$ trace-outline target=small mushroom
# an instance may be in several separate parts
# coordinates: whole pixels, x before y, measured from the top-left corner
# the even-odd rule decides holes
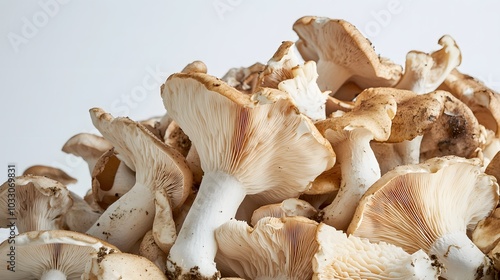
[[[479,159],[466,159],[454,156],[433,158],[421,164],[400,166],[388,172],[369,188],[360,202],[346,234],[367,238],[372,242],[387,242],[401,247],[410,254],[422,249],[432,258],[436,258],[443,265],[442,276],[447,279],[477,279],[481,277],[490,278],[492,272],[490,259],[467,237],[467,229],[473,229],[480,220],[488,216],[498,204],[499,188],[495,177],[482,173]]]
[[[166,272],[166,266],[167,252],[162,251],[162,250],[156,243],[152,232],[150,229],[144,236],[141,242],[139,249],[139,255],[145,257],[156,265],[161,271]]]
[[[363,89],[371,87],[390,87],[396,85],[401,76],[402,70],[401,66],[382,58],[376,54],[370,41],[362,35],[356,27],[344,20],[319,17],[306,16],[297,20],[293,25],[293,29],[300,38],[296,43],[297,48],[302,56],[306,61],[312,60],[316,62],[319,76],[318,81],[319,88],[323,91],[331,91],[334,97],[337,91],[345,82],[349,81],[353,82],[358,86]],[[353,100],[352,96],[347,100]]]
[[[120,252],[115,246],[93,237],[84,234],[71,231],[59,230],[50,230],[48,231],[33,231],[19,234],[12,239],[6,240],[0,244],[0,254],[3,256],[15,256],[10,258],[10,261],[0,267],[0,279],[19,280],[33,279],[50,280],[80,280],[86,264],[91,258],[101,256],[110,252]]]
[[[0,186],[0,227],[11,225],[14,221],[19,233],[31,231],[63,229],[63,215],[73,206],[73,201],[66,186],[57,181],[42,176],[24,175],[9,180]]]
[[[73,205],[65,212],[63,216],[64,224],[64,228],[69,230],[83,233],[87,231],[97,220],[101,215],[102,211],[95,209],[88,204],[85,200],[75,193],[70,191],[70,196],[73,201]]]
[[[157,138],[141,125],[127,118],[114,118],[109,114],[98,108],[92,108],[90,114],[93,122],[97,129],[112,143],[123,161],[136,172],[136,178],[134,186],[117,201],[109,206],[87,233],[112,243],[123,251],[127,251],[152,227],[155,214],[155,190],[166,188],[170,196],[171,208],[177,208],[184,202],[191,188],[192,176],[183,156]]]
[[[390,135],[391,121],[396,113],[396,101],[392,95],[384,93],[383,87],[370,99],[358,98],[353,109],[339,117],[332,117],[324,121],[317,122],[316,126],[331,143],[340,164],[341,172],[341,183],[340,188],[333,202],[322,210],[323,222],[342,230],[347,229],[354,213],[359,200],[367,189],[381,176],[379,165],[370,145],[370,140],[383,141],[388,139]],[[364,90],[359,96],[369,92]]]
[[[261,63],[257,62],[248,67],[232,68],[220,79],[224,81],[229,85],[244,93],[248,94],[252,94],[258,86],[258,82],[260,73],[265,69],[265,65]]]
[[[308,218],[313,218],[317,214],[317,210],[311,205],[306,201],[294,198],[284,200],[280,203],[266,205],[259,208],[254,211],[251,220],[251,225],[256,225],[259,220],[265,217],[273,217],[278,218],[287,217],[300,216]]]
[[[95,165],[99,157],[104,153],[109,150],[113,147],[111,143],[102,137],[94,134],[88,133],[79,133],[70,138],[63,146],[62,149],[63,152],[77,156],[83,158],[87,162],[89,169],[90,174],[92,174]]]

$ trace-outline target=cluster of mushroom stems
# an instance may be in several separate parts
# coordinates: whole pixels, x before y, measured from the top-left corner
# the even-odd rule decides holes
[[[297,20],[292,27],[299,37],[296,42],[284,41],[267,63],[231,69],[221,78],[208,74],[207,67],[201,60],[190,63],[181,71],[170,75],[159,91],[167,113],[147,120],[136,121],[124,116],[113,116],[100,108],[90,108],[90,119],[101,135],[82,133],[70,137],[61,150],[82,158],[88,163],[92,185],[84,198],[67,188],[77,180],[60,170],[47,166],[34,166],[0,187],[1,225],[8,225],[14,216],[18,234],[0,244],[1,257],[15,252],[15,262],[0,267],[0,279],[425,279],[495,279],[500,268],[500,212],[496,210],[499,202],[500,150],[500,95],[475,78],[458,71],[462,56],[457,44],[448,34],[440,38],[438,51],[408,51],[404,67],[378,55],[369,41],[351,24],[343,20],[306,16]],[[13,182],[15,186],[15,209],[9,209],[7,201]]]

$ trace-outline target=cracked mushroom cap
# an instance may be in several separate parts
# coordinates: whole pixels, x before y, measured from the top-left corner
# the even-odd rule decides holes
[[[65,185],[72,184],[76,183],[77,181],[78,180],[72,177],[62,170],[61,169],[49,166],[41,165],[33,165],[25,170],[22,175],[30,175],[43,176],[59,182]]]
[[[360,238],[353,235],[347,236],[345,233],[325,224],[321,223],[318,227],[316,236],[319,248],[312,261],[314,273],[313,279],[321,280],[336,279],[423,279],[437,279],[440,273],[440,264],[434,261],[423,251],[419,250],[412,254],[407,253],[400,247],[385,242],[371,243],[367,238]]]
[[[471,76],[461,73],[455,68],[447,77],[444,83],[450,92],[468,106],[476,117],[479,123],[486,128],[495,132],[496,137],[500,137],[500,109],[500,94],[493,90],[477,79]]]
[[[305,61],[312,60],[316,62],[319,76],[318,80],[318,84],[321,90],[330,90],[334,96],[335,92],[347,81],[352,81],[362,88],[375,87],[390,87],[395,85],[401,77],[402,67],[380,57],[376,54],[370,41],[362,35],[356,27],[346,21],[338,19],[332,19],[321,17],[306,16],[297,20],[293,26],[293,30],[299,35],[299,40],[296,42],[297,48]]]
[[[61,279],[75,280],[79,280],[85,268],[86,262],[96,256],[112,252],[120,252],[115,246],[93,237],[80,233],[62,230],[51,230],[47,231],[35,231],[23,233],[18,235],[13,239],[6,240],[0,244],[0,252],[3,257],[15,253],[15,258],[9,257],[7,264],[0,266],[0,279],[7,279],[11,280],[22,279],[44,279],[57,280]],[[15,246],[11,241],[15,239]]]
[[[87,162],[89,169],[90,174],[91,174],[98,159],[102,154],[109,150],[113,147],[111,143],[101,136],[89,133],[79,133],[70,138],[62,147],[62,151],[69,154],[83,158]]]
[[[148,279],[157,280],[167,279],[164,273],[151,261],[144,257],[127,253],[118,253],[114,252],[101,256],[95,257],[89,260],[81,277],[82,280],[125,280]]]
[[[311,259],[319,247],[315,240],[315,235],[318,224],[316,222],[303,217],[290,217],[280,218],[266,217],[259,220],[253,229],[246,222],[234,220],[227,222],[217,229],[215,233],[216,239],[219,245],[218,259],[223,258],[240,277],[247,279],[311,279],[312,272]]]
[[[411,51],[407,54],[406,59],[405,71],[402,78],[394,88],[410,90],[418,94],[422,94],[434,91],[442,84],[453,69],[461,64],[461,54],[460,50],[452,37],[448,35],[444,35],[438,40],[438,44],[442,46],[441,49],[430,54],[417,51]]]
[[[0,221],[2,227],[6,227],[12,222],[11,218],[16,218],[15,223],[20,233],[30,231],[63,229],[63,215],[73,206],[73,201],[67,188],[59,182],[42,176],[24,175],[10,179],[0,187]],[[8,200],[14,198],[14,202]]]
[[[136,178],[135,185],[117,201],[109,206],[87,233],[112,243],[122,250],[126,251],[150,229],[153,223],[155,208],[154,199],[156,190],[166,188],[169,196],[172,209],[178,208],[188,196],[192,181],[192,175],[182,155],[158,139],[140,124],[124,117],[114,118],[99,108],[92,108],[90,112],[93,123],[106,139],[113,144],[121,159],[129,167],[136,171]]]
[[[387,242],[401,247],[410,254],[422,249],[430,256],[435,256],[443,266],[443,277],[454,279],[473,279],[478,276],[486,275],[491,267],[487,258],[472,242],[466,235],[467,229],[473,229],[478,222],[488,216],[498,203],[498,185],[495,178],[482,172],[479,160],[450,156],[428,160],[421,164],[400,166],[388,172],[369,188],[361,200],[347,232],[356,236],[367,238],[372,242]]]

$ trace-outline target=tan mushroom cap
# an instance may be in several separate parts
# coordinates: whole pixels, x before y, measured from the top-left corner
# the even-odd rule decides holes
[[[64,228],[68,230],[84,233],[95,223],[102,213],[101,209],[95,209],[88,204],[85,200],[75,193],[70,191],[70,194],[73,201],[73,205],[69,209],[63,216],[64,224]]]
[[[283,41],[282,43],[271,59],[268,62],[264,70],[259,74],[258,87],[265,87],[277,89],[279,85],[282,81],[295,78],[292,72],[292,69],[299,65],[300,62],[298,58],[295,54],[293,50],[294,43],[290,41]]]
[[[114,147],[100,156],[97,162],[92,173],[92,193],[94,200],[101,209],[105,210],[133,187],[135,183],[135,173],[123,162],[117,157]]]
[[[167,279],[164,273],[153,263],[145,257],[127,253],[111,253],[98,257],[91,258],[87,264],[81,278],[83,280],[125,280],[148,279],[152,279],[156,280]]]
[[[495,132],[496,137],[500,137],[500,109],[500,94],[493,90],[477,79],[471,76],[462,73],[455,69],[448,76],[444,82],[450,92],[468,106],[472,111],[480,124],[486,128]]]
[[[313,273],[311,263],[312,258],[318,248],[315,238],[317,223],[304,217],[293,217],[277,218],[267,217],[259,220],[253,229],[246,222],[233,220],[227,222],[217,229],[215,233],[216,239],[219,245],[218,259],[223,258],[240,277],[247,279],[311,279]]]
[[[394,86],[399,80],[401,76],[402,67],[378,56],[369,40],[363,36],[355,26],[343,20],[306,16],[299,19],[294,23],[293,28],[300,38],[296,43],[298,49],[305,61],[312,60],[317,62],[319,75],[318,84],[322,90],[331,90],[333,95],[346,81],[352,81],[362,88],[375,87],[387,87]]]
[[[73,136],[63,145],[62,150],[63,152],[77,156],[83,158],[87,163],[89,167],[89,172],[92,173],[95,164],[98,158],[105,152],[112,148],[112,144],[101,136],[89,133],[80,133]]]
[[[430,255],[434,254],[444,266],[444,277],[454,277],[463,272],[463,277],[470,277],[477,273],[487,273],[489,266],[484,255],[468,238],[466,234],[467,229],[473,229],[480,220],[488,216],[498,203],[498,185],[494,177],[482,173],[479,160],[449,156],[429,160],[421,164],[400,166],[388,172],[369,188],[361,200],[347,233],[366,238],[373,242],[387,242],[401,247],[410,254],[422,249]]]
[[[85,268],[86,262],[94,257],[111,252],[120,252],[115,246],[98,239],[85,234],[71,231],[59,230],[51,230],[47,231],[33,231],[20,234],[15,237],[15,250],[11,251],[13,245],[6,239],[0,246],[1,256],[5,256],[14,251],[15,255],[12,263],[0,266],[0,279],[7,279],[11,280],[22,279],[58,279],[79,280]],[[9,266],[15,266],[15,272],[9,271]]]
[[[62,216],[68,211],[73,204],[73,201],[66,186],[57,181],[42,176],[26,175],[13,178],[12,182],[7,181],[0,186],[0,206],[1,210],[0,215],[0,227],[9,227],[14,220],[19,233],[40,230],[54,230],[63,228],[63,220]]]
[[[341,279],[413,279],[417,280],[426,279],[437,279],[440,272],[440,264],[434,261],[424,252],[420,250],[411,255],[398,246],[384,242],[372,243],[367,238],[360,238],[353,235],[347,236],[345,233],[325,224],[321,223],[318,227],[316,236],[319,247],[312,261],[314,273],[313,278],[318,280]]]
[[[77,179],[76,179],[72,177],[62,170],[61,169],[49,166],[41,165],[33,165],[26,169],[23,173],[23,175],[30,175],[28,174],[39,176],[44,176],[49,178],[60,182],[65,185],[77,183]]]
[[[496,208],[491,215],[480,221],[478,223],[472,232],[471,237],[472,240],[477,247],[486,254],[490,252],[494,247],[496,247],[500,240],[500,208]]]
[[[188,136],[183,132],[181,127],[174,121],[172,121],[165,132],[164,142],[175,149],[185,157],[187,156],[192,145],[190,140]]]
[[[144,236],[141,242],[139,249],[139,255],[145,257],[156,265],[161,271],[166,272],[166,261],[168,252],[164,252],[156,243],[153,234],[152,230],[149,230]]]

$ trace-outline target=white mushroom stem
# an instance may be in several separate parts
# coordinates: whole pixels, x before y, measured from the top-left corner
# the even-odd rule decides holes
[[[332,92],[331,95],[334,96],[335,92],[352,76],[351,72],[344,68],[336,64],[329,61],[325,61],[320,59],[317,64],[317,68],[319,73],[321,73],[318,78],[317,83],[321,90],[324,91],[328,90]]]
[[[117,201],[109,206],[94,224],[86,233],[106,241],[118,247],[121,251],[126,252],[141,238],[144,236],[147,231],[152,228],[155,211],[154,195],[150,188],[138,182],[126,193]]]
[[[432,257],[434,254],[444,266],[441,276],[447,279],[486,279],[484,277],[491,277],[491,272],[488,276],[485,272],[489,269],[492,269],[490,260],[479,249],[463,232],[454,232],[443,235],[435,241],[429,250],[428,255]]]
[[[43,273],[40,279],[41,280],[66,280],[67,278],[65,274],[62,271],[54,269],[51,269]]]
[[[338,135],[335,138],[339,139],[344,136],[346,138],[335,142],[332,145],[337,156],[337,159],[341,165],[342,180],[340,190],[332,203],[323,209],[323,222],[340,230],[346,230],[351,221],[359,201],[368,188],[381,177],[380,168],[374,153],[370,146],[370,141],[374,137],[367,129],[357,129],[357,131],[346,131],[342,132],[343,136]],[[328,135],[331,131],[327,131],[327,137],[330,139]]]
[[[217,250],[217,244],[214,235],[215,229],[235,216],[236,211],[246,195],[246,191],[243,185],[234,177],[228,174],[221,172],[205,172],[200,188],[180,231],[175,243],[171,249],[167,265],[169,271],[175,271],[175,266],[182,268],[182,274],[186,274],[192,269],[197,268],[199,273],[205,277],[211,277],[218,272],[214,262],[214,260]]]
[[[399,165],[416,164],[420,163],[420,148],[423,137],[423,135],[419,135],[411,140],[406,140],[398,143],[394,143],[394,148],[398,155],[401,155],[401,161]],[[391,170],[393,168],[396,166],[392,166]]]

